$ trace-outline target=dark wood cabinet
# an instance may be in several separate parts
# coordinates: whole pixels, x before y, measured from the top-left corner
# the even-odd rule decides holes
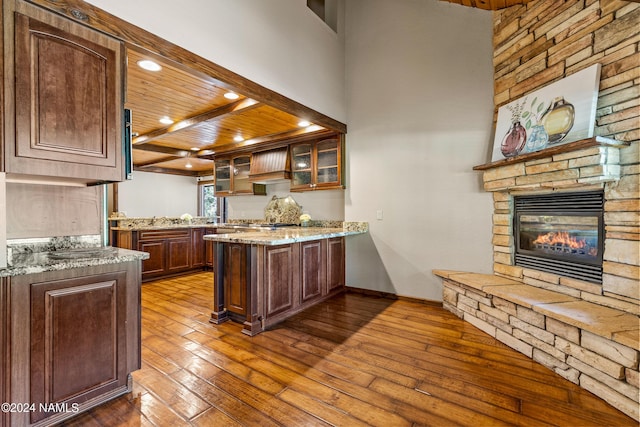
[[[260,184],[250,182],[249,177],[251,162],[251,154],[245,154],[229,158],[216,159],[214,165],[215,194],[220,197],[238,195],[266,195],[266,185]]]
[[[133,231],[133,240],[137,250],[150,253],[150,258],[143,261],[142,268],[142,275],[143,281],[164,276],[177,274],[191,269],[191,249],[192,251],[191,233],[192,229],[186,228],[178,229],[162,229]]]
[[[340,288],[345,286],[345,251],[344,238],[332,238],[327,240],[327,288],[327,292],[331,292],[335,289]]]
[[[206,233],[206,229],[202,228],[195,228],[191,230],[191,267],[196,268],[203,267],[206,265],[207,255],[205,241],[203,238]]]
[[[190,234],[183,237],[173,238],[167,239],[166,243],[167,247],[166,248],[168,257],[167,268],[169,274],[178,273],[192,268],[191,261],[191,249],[192,242],[190,233],[187,234]]]
[[[333,189],[344,188],[342,184],[342,145],[340,139],[336,138],[326,139],[320,141],[292,144],[290,149],[292,174],[290,191],[307,191],[325,189]]]
[[[3,5],[3,22],[5,29],[3,43],[4,102],[3,109],[5,128],[3,170],[9,174],[34,175],[70,179],[87,183],[123,180],[123,107],[124,49],[122,43],[115,39],[21,0],[4,0]]]
[[[301,271],[300,302],[305,303],[321,297],[325,292],[326,273],[327,269],[323,267],[326,266],[326,240],[317,240],[319,241],[301,242],[300,247],[301,252],[300,265]]]
[[[214,267],[214,254],[212,242],[204,240],[204,234],[215,234],[215,228],[195,227],[191,228],[185,228],[138,230],[111,230],[112,245],[123,248],[136,250],[149,253],[149,259],[143,261],[142,268],[142,277],[144,281],[180,274],[193,270]]]
[[[214,242],[209,240],[205,240],[205,267],[215,270],[215,246]],[[215,234],[215,229],[211,229],[207,228],[204,234]]]
[[[230,320],[238,321],[244,324],[243,333],[252,336],[285,319],[344,290],[345,285],[344,276],[344,238],[335,238],[273,246],[218,242],[213,244],[218,256],[224,258],[217,261],[217,268],[222,269],[222,274],[214,274],[214,307],[210,321],[217,324]]]
[[[151,278],[151,277],[164,275],[167,270],[166,242],[162,240],[155,240],[151,241],[140,241],[137,246],[137,250],[149,253],[149,258],[143,261],[142,268],[142,275],[143,279]]]
[[[72,274],[67,270],[10,277],[11,293],[8,303],[11,313],[11,322],[7,334],[9,353],[3,371],[9,375],[6,402],[28,402],[35,406],[33,411],[12,413],[8,425],[51,425],[74,415],[72,408],[82,411],[130,391],[131,385],[130,373],[140,368],[140,262],[124,263],[74,269]],[[41,403],[53,407],[50,411],[41,410]]]
[[[280,246],[267,246],[264,248],[265,272],[264,282],[265,296],[264,318],[269,318],[278,314],[292,309],[297,303],[297,274],[298,269],[296,264],[298,247],[295,245],[284,245]]]
[[[231,158],[218,159],[215,161],[214,172],[216,196],[224,196],[244,194],[253,194],[252,184],[249,182],[249,178],[251,155],[242,155]]]
[[[244,317],[247,313],[247,307],[248,303],[247,296],[247,291],[248,265],[247,261],[248,255],[247,251],[248,247],[243,244],[228,243],[224,245],[224,283],[225,305],[226,310]]]

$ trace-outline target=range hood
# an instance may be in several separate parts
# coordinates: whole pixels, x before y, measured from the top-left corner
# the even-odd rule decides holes
[[[288,146],[275,149],[252,153],[249,177],[249,181],[253,183],[261,183],[269,181],[286,180],[290,179],[290,162],[288,152]]]

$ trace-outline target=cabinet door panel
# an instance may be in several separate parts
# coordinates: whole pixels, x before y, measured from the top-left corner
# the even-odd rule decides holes
[[[277,247],[266,247],[266,264],[265,268],[266,278],[266,284],[265,288],[266,294],[266,313],[267,317],[272,316],[280,312],[286,311],[294,306],[294,291],[292,249],[291,245]]]
[[[303,303],[309,301],[322,295],[326,278],[325,260],[323,254],[324,240],[305,242],[301,243],[301,293],[300,298]]]
[[[144,252],[148,252],[150,255],[149,259],[143,261],[142,266],[142,270],[143,276],[146,276],[156,274],[163,274],[166,269],[166,245],[164,241],[151,241],[147,242],[139,242],[138,246],[138,250]]]
[[[246,245],[229,243],[225,245],[224,276],[225,274],[225,308],[229,311],[246,316],[247,310],[247,255],[245,251]]]
[[[168,265],[168,271],[171,272],[183,270],[190,268],[190,254],[191,238],[183,239],[168,240],[168,254],[169,258]]]
[[[123,316],[126,305],[126,273],[121,272],[105,277],[84,277],[31,284],[31,317],[30,332],[31,340],[30,376],[31,402],[36,404],[61,402],[84,401],[101,393],[107,388],[114,388],[126,384],[125,344],[119,346],[118,342],[124,343],[126,322],[117,316]],[[31,423],[51,415],[45,412],[36,411],[31,414]]]
[[[191,238],[191,267],[201,267],[205,265],[206,257],[205,241],[204,241],[203,237],[205,234],[205,229],[201,228],[192,229]]]
[[[123,84],[124,57],[122,44],[115,39],[20,0],[8,1],[4,24],[16,34],[4,40],[5,54],[5,82],[16,83],[7,91],[9,106],[5,111],[8,134],[15,132],[15,141],[12,137],[5,145],[6,156],[5,169],[11,173],[76,178],[89,182],[120,181],[124,178],[122,170]]]
[[[18,14],[16,18],[16,39],[18,43],[16,54],[17,81],[16,98],[25,101],[17,104],[18,130],[17,156],[81,162],[88,158],[92,164],[115,166],[115,157],[108,158],[107,129],[101,125],[109,118],[114,116],[114,104],[113,93],[107,93],[108,88],[113,92],[114,76],[108,73],[108,63],[113,62],[115,53],[103,47],[88,42],[50,26]]]
[[[333,290],[345,285],[345,261],[344,238],[334,238],[327,241],[328,246],[327,257],[327,292],[331,292]]]

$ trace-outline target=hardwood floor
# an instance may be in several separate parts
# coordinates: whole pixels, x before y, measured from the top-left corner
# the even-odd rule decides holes
[[[254,337],[243,336],[240,325],[229,322],[218,326],[208,323],[212,302],[212,273],[199,273],[177,278],[144,283],[142,294],[142,369],[134,373],[134,389],[132,393],[107,403],[66,423],[70,426],[307,426],[326,425],[349,426],[512,426],[634,426],[638,424],[604,402],[440,308],[407,301],[396,301],[351,293],[338,296]]]

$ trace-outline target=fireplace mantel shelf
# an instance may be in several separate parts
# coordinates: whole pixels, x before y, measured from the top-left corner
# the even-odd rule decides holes
[[[483,171],[504,166],[540,159],[563,153],[600,146],[613,147],[621,147],[628,146],[629,143],[607,138],[597,136],[548,148],[538,151],[500,160],[485,164],[474,166],[473,170]]]

